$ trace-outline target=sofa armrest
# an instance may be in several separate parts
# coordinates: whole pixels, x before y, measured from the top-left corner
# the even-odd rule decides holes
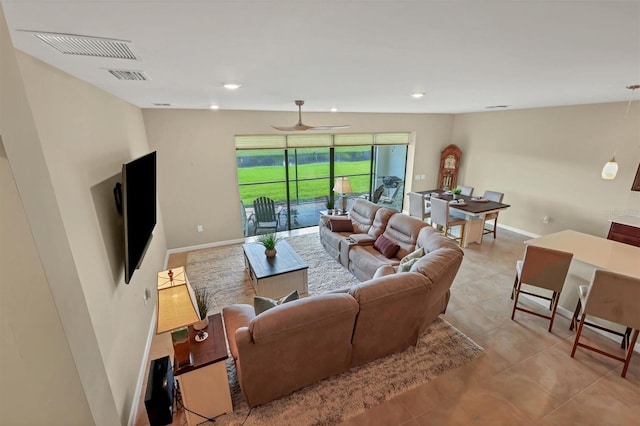
[[[236,304],[223,308],[222,312],[229,348],[234,359],[238,360],[238,348],[236,336],[236,330],[237,330],[243,327],[248,327],[251,320],[256,316],[254,308],[250,305],[246,304]]]
[[[347,238],[353,243],[359,245],[373,245],[376,240],[376,239],[367,234],[352,234]]]
[[[372,276],[373,279],[389,275],[395,274],[397,271],[397,267],[395,267],[391,265],[383,265],[378,268],[375,273],[373,277]]]

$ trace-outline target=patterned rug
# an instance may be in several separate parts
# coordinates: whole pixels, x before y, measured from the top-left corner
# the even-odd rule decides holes
[[[438,319],[420,336],[417,346],[409,348],[402,352],[388,356],[306,387],[296,392],[250,410],[243,398],[237,381],[234,363],[230,358],[227,365],[234,412],[215,419],[217,425],[334,425],[363,412],[367,409],[429,381],[476,358],[483,352],[482,348],[444,320]],[[241,244],[192,252],[188,254],[186,267],[190,282],[196,289],[205,286],[210,290],[210,313],[220,312],[223,306],[234,303],[252,303],[255,292],[245,272]],[[308,277],[309,295],[318,294],[328,290],[352,285],[358,282],[349,272],[327,254],[320,244],[317,233],[287,238],[288,242],[309,266]]]

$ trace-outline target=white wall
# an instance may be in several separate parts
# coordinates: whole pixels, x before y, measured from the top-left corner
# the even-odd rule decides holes
[[[455,115],[452,141],[463,150],[460,183],[476,187],[474,194],[481,194],[486,190],[494,190],[505,193],[504,202],[513,206],[500,215],[500,223],[540,235],[570,229],[606,237],[610,218],[624,214],[640,215],[640,192],[629,191],[640,161],[640,102],[633,102],[626,118],[625,113],[628,103],[616,103],[532,109]],[[620,169],[616,180],[603,180],[600,176],[602,168],[611,157],[615,148]],[[543,216],[549,216],[551,220],[547,225],[542,222]]]
[[[70,407],[61,419],[50,418],[49,423],[124,424],[128,421],[132,402],[137,399],[136,387],[155,307],[155,290],[151,301],[143,302],[145,288],[155,289],[156,273],[163,268],[166,248],[162,218],[160,214],[152,243],[142,264],[129,285],[124,284],[122,263],[119,272],[114,273],[112,248],[109,243],[118,229],[104,223],[104,208],[114,208],[109,199],[102,199],[95,189],[120,171],[123,163],[149,151],[141,111],[137,108],[10,47],[5,21],[2,15],[2,86],[0,131],[44,275],[63,331],[57,333],[55,319],[41,318],[30,309],[24,311],[27,326],[30,319],[54,338],[66,338],[55,351],[62,353],[65,345],[69,348],[73,365],[84,395],[77,396],[77,407]],[[48,394],[60,394],[50,398],[51,403],[76,396],[72,373],[69,379],[56,381],[57,375],[67,372],[63,358],[61,365],[49,364],[39,386]],[[27,424],[47,424],[37,421],[44,414],[37,408],[40,403],[33,394],[11,393],[8,402],[15,407],[30,405],[33,409],[20,411],[20,422]],[[15,297],[31,297],[29,275],[17,276],[11,284],[20,294]],[[34,358],[27,347],[15,342],[5,350],[26,360]],[[38,360],[47,363],[49,347],[43,347]],[[19,254],[22,248],[5,248],[3,235],[3,252]],[[24,371],[16,370],[16,375],[26,381],[33,378]],[[3,343],[7,321],[3,313]],[[65,397],[66,383],[72,383],[69,392]],[[86,405],[92,418],[87,419]],[[39,369],[36,363],[29,368]]]
[[[168,247],[176,248],[243,238],[235,157],[234,136],[238,134],[265,134],[280,133],[271,128],[271,124],[282,125],[296,120],[296,114],[283,112],[180,110],[144,109],[143,113],[149,144],[158,151],[159,171],[159,197],[165,225]],[[425,190],[433,187],[437,181],[440,150],[449,143],[452,120],[452,115],[418,114],[310,113],[305,115],[305,121],[315,124],[347,123],[352,125],[348,132],[379,132],[410,131],[415,132],[415,144],[409,147],[407,172],[408,176],[407,189]],[[425,173],[427,179],[412,182],[412,176]],[[201,234],[196,231],[197,225],[202,225],[204,230]],[[417,160],[414,168],[414,156]]]

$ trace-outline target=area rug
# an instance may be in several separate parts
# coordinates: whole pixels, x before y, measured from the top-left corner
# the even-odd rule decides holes
[[[420,337],[417,345],[309,386],[264,405],[249,409],[241,393],[232,359],[226,360],[234,412],[215,419],[217,425],[335,425],[363,412],[367,409],[429,381],[482,355],[483,349],[459,331],[442,319],[437,319]],[[187,271],[191,284],[197,288],[205,286],[210,290],[212,306],[209,313],[220,312],[223,306],[233,303],[252,303],[255,293],[245,272],[241,244],[190,252],[187,257]],[[358,282],[349,272],[329,256],[320,245],[317,233],[287,238],[288,242],[309,265],[308,282],[310,295],[318,294],[328,290],[354,284]]]

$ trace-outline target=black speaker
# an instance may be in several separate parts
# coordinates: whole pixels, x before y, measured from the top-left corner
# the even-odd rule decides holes
[[[145,396],[145,404],[148,417],[151,426],[163,426],[171,424],[173,420],[173,407],[174,385],[173,371],[169,356],[168,356],[151,361]]]

